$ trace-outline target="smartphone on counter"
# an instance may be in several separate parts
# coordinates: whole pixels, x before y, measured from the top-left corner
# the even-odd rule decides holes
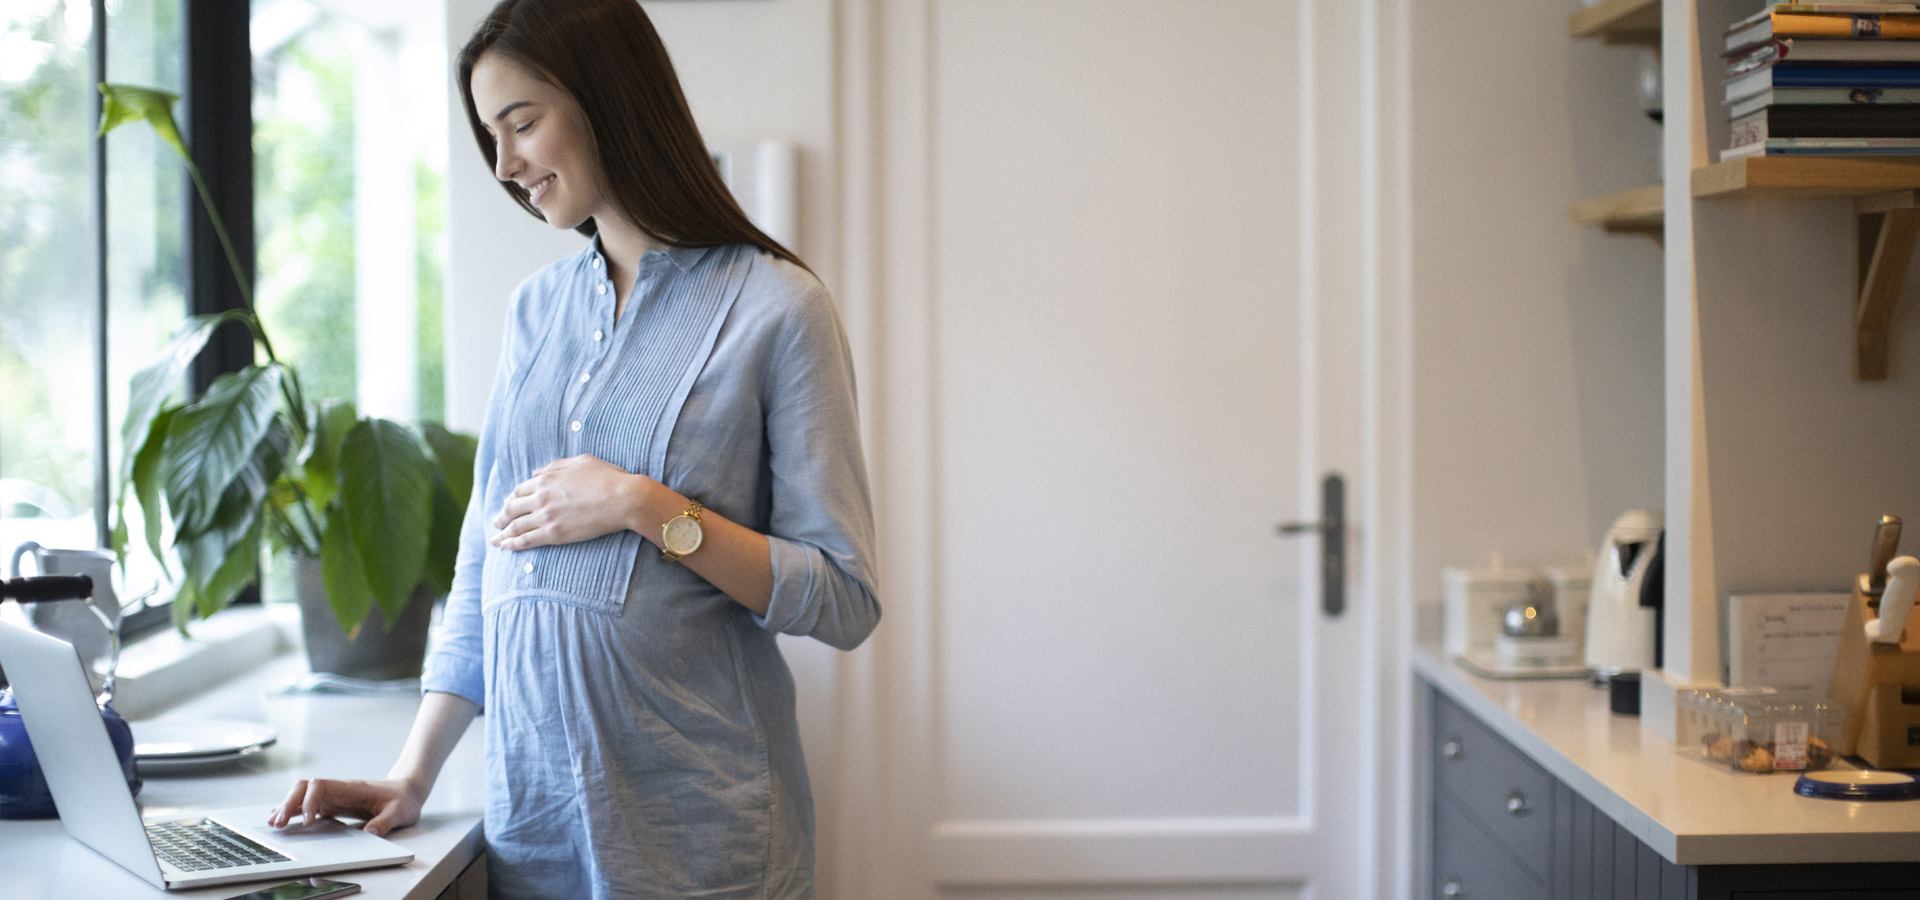
[[[316,877],[287,882],[229,898],[227,900],[318,900],[344,896],[361,892],[358,884],[335,881]]]

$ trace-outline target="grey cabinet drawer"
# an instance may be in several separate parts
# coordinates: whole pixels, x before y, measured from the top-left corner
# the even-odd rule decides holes
[[[1547,773],[1449,699],[1436,692],[1432,771],[1440,795],[1452,799],[1536,877],[1545,880],[1550,874],[1551,827],[1553,820],[1553,781]]]
[[[1442,795],[1436,802],[1434,812],[1433,867],[1430,896],[1442,900],[1474,900],[1510,898],[1517,900],[1536,900],[1548,896],[1543,880],[1525,869],[1452,799]]]

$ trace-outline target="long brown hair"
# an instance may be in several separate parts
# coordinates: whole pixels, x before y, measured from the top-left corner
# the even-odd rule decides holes
[[[804,267],[799,257],[753,225],[722,181],[696,125],[664,44],[636,0],[501,0],[482,21],[456,59],[458,83],[471,128],[490,169],[497,166],[497,151],[471,96],[472,70],[483,53],[495,52],[512,59],[568,93],[582,106],[613,201],[647,236],[670,245],[703,247],[745,243]],[[524,210],[545,221],[523,188],[509,181],[501,186]],[[598,229],[591,218],[575,230],[591,237]]]

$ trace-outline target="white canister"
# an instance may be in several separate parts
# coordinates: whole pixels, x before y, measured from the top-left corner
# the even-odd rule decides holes
[[[1443,567],[1444,604],[1443,613],[1443,647],[1449,657],[1459,657],[1471,649],[1491,649],[1500,633],[1502,617],[1508,607],[1527,599],[1538,577],[1534,570],[1506,565],[1496,554],[1486,564],[1474,567]]]

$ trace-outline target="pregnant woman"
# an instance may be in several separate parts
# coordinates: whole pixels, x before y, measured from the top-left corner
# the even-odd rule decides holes
[[[386,781],[300,779],[269,823],[336,814],[363,818],[375,834],[413,824],[447,756],[476,714],[486,712],[488,785],[485,831],[491,890],[500,897],[813,897],[813,806],[796,724],[793,682],[774,635],[807,635],[846,650],[860,644],[877,624],[872,522],[847,343],[828,292],[797,257],[749,223],[715,172],[661,40],[634,0],[505,0],[489,13],[458,57],[457,78],[478,146],[511,200],[551,226],[582,233],[586,246],[531,275],[511,294],[505,341],[479,443],[474,494],[440,636],[425,668],[422,703],[410,736]]]

